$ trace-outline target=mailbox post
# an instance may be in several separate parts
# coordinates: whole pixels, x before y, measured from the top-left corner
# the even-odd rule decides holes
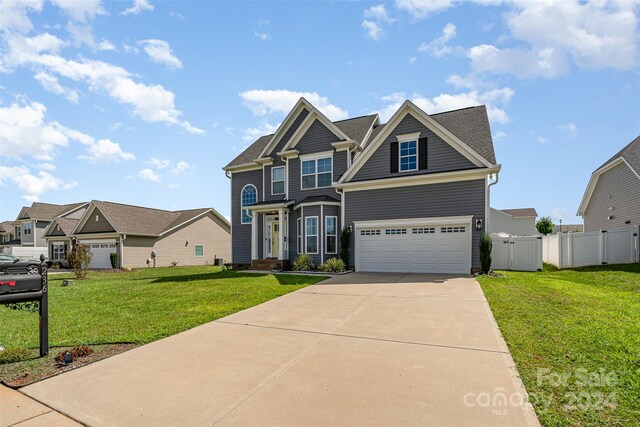
[[[39,319],[40,357],[47,356],[49,351],[48,338],[48,269],[42,254],[40,258],[39,274],[18,274],[12,275],[0,274],[0,304],[15,310],[22,310],[32,312],[38,311]]]

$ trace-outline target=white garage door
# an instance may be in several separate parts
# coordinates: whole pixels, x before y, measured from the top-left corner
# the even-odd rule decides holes
[[[356,233],[356,269],[360,271],[381,272],[449,273],[470,274],[471,238],[471,231],[468,224],[444,224],[440,225],[408,226],[394,226],[367,228],[357,228]]]
[[[92,254],[92,260],[91,258],[90,268],[99,269],[103,269],[112,268],[110,258],[110,254],[117,251],[115,240],[87,240],[79,242],[88,245]]]

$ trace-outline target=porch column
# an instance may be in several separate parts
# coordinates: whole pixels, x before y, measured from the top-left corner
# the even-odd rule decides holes
[[[279,240],[278,249],[278,260],[284,260],[284,236],[285,232],[284,227],[284,209],[280,208],[278,211],[278,215],[279,231],[278,236]]]
[[[257,212],[252,212],[251,233],[251,260],[258,260],[258,246],[257,242],[258,234],[258,216]]]

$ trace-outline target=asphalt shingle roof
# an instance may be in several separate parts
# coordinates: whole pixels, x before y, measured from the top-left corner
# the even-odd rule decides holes
[[[638,136],[625,147],[613,156],[598,168],[599,169],[603,167],[612,161],[622,156],[636,172],[636,173],[640,174],[640,136]]]
[[[336,126],[348,136],[359,144],[361,145],[367,133],[377,118],[377,114],[374,114],[333,122]]]
[[[87,203],[85,202],[75,203],[71,204],[61,205],[38,202],[34,202],[30,207],[23,207],[24,215],[16,219],[29,219],[49,221],[60,215],[70,211]]]
[[[503,212],[514,217],[529,217],[533,216],[536,217],[538,216],[537,211],[533,208],[520,208],[516,209],[504,209],[500,211]]]
[[[203,208],[186,210],[170,211],[103,201],[93,201],[97,208],[101,211],[117,232],[128,234],[141,234],[158,235],[211,209],[212,208]]]
[[[64,234],[68,236],[71,235],[74,229],[78,223],[79,219],[66,218],[62,217],[57,217],[55,219],[58,225],[64,233]]]
[[[5,221],[0,223],[0,232],[10,233],[14,233],[14,229],[15,225],[14,221]]]

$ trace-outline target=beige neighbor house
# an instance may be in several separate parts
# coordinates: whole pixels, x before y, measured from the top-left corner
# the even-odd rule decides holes
[[[211,265],[229,261],[231,248],[229,222],[212,208],[171,211],[100,201],[92,201],[82,217],[73,221],[63,218],[55,218],[45,233],[52,260],[62,257],[75,244],[89,244],[92,255],[91,268],[111,268],[111,253],[119,253],[119,267],[128,268],[203,265]]]
[[[578,210],[577,214],[584,218],[584,232],[604,230],[631,225],[640,225],[640,135],[601,166],[593,172]]]
[[[19,237],[16,239],[17,230],[19,223],[12,221],[4,221],[0,223],[0,248],[2,248],[14,245],[19,245],[20,243]]]
[[[21,246],[46,247],[46,241],[44,238],[44,233],[55,217],[72,218],[80,218],[85,212],[88,202],[83,202],[63,205],[35,202],[30,206],[24,206],[21,210],[16,220],[18,224],[19,230],[18,236],[21,242]]]
[[[536,219],[538,215],[536,210],[532,208],[505,209],[500,210],[491,207],[489,225],[491,233],[505,233],[511,235],[522,236],[535,235],[539,234],[536,228]]]

